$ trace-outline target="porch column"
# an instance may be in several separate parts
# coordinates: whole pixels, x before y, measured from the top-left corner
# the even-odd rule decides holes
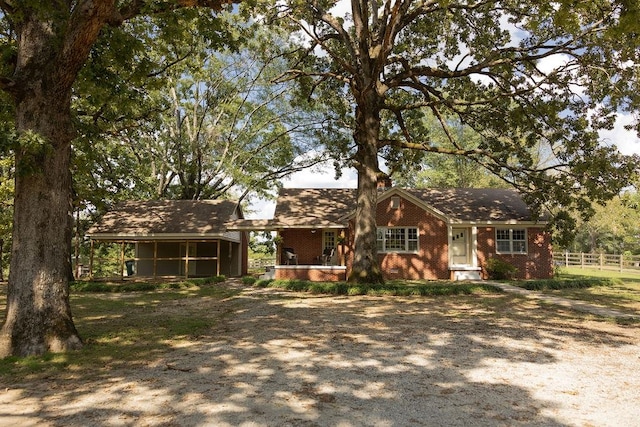
[[[154,240],[153,263],[153,274],[154,280],[157,276],[157,242],[158,241]]]
[[[216,264],[216,275],[218,276],[220,275],[221,267],[221,240],[219,239],[217,239],[217,245]]]
[[[90,241],[90,250],[89,269],[89,279],[93,281],[93,272],[94,252],[94,241],[92,238]]]
[[[120,264],[120,280],[123,281],[124,279],[124,271],[125,251],[125,245],[124,241],[121,241],[121,245]]]
[[[471,229],[471,248],[472,266],[474,267],[478,267],[478,241],[477,237],[478,235],[478,231],[477,226],[473,226]]]
[[[185,261],[184,265],[185,269],[185,278],[188,279],[189,275],[189,249],[190,243],[187,239],[186,243],[185,256]]]

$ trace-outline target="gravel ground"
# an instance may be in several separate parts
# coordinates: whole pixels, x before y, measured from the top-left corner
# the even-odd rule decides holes
[[[636,426],[640,424],[640,325],[617,325],[519,297],[509,306],[485,304],[487,297],[399,298],[395,297],[342,297],[314,296],[248,288],[230,301],[212,303],[211,311],[223,309],[228,312],[210,334],[174,344],[170,350],[130,366],[107,369],[92,377],[79,376],[70,370],[66,376],[16,384],[0,384],[0,426],[412,426]],[[491,307],[502,307],[508,312],[493,312]],[[225,286],[242,286],[236,282]]]

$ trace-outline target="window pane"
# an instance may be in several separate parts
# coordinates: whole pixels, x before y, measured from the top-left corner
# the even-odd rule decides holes
[[[385,247],[387,251],[404,251],[406,246],[405,233],[405,229],[397,229],[387,229],[385,240]]]
[[[510,242],[508,241],[499,240],[498,242],[497,240],[497,245],[496,250],[497,248],[497,252],[506,253],[510,252],[511,251],[510,246]]]
[[[497,252],[508,253],[526,253],[526,229],[496,229],[496,246]]]
[[[525,241],[526,239],[525,234],[525,230],[523,229],[519,229],[517,230],[512,230],[512,237],[514,241],[516,240],[520,240]]]
[[[506,229],[497,229],[496,234],[497,239],[500,240],[509,240],[510,236],[510,230]]]
[[[382,252],[384,251],[384,229],[378,228],[377,231],[377,251]]]
[[[418,232],[417,228],[408,228],[407,231],[408,238],[407,245],[407,250],[410,251],[417,251],[418,249]]]

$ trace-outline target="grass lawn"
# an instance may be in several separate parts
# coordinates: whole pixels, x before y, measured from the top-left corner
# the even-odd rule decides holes
[[[542,285],[536,287],[537,290],[554,295],[588,302],[630,313],[640,314],[640,273],[626,272],[621,273],[613,270],[583,269],[576,267],[562,267],[556,280],[538,282]],[[585,286],[572,287],[570,283],[580,283]],[[566,280],[567,286],[554,286]],[[516,283],[516,285],[527,287],[525,283]],[[545,287],[545,282],[550,285]]]
[[[197,340],[199,336],[206,335],[216,324],[233,310],[233,301],[223,305],[214,303],[235,296],[239,291],[193,280],[188,282],[163,284],[140,283],[134,284],[77,283],[72,285],[71,304],[75,324],[86,345],[80,351],[61,354],[48,354],[42,357],[0,359],[0,379],[5,375],[16,377],[34,375],[41,376],[65,371],[73,375],[81,375],[87,372],[96,372],[124,365],[133,365],[167,351],[172,347]],[[6,298],[6,286],[0,290],[0,323],[4,322]],[[211,301],[215,309],[210,309],[206,301]],[[103,290],[105,286],[113,288],[107,292]]]
[[[0,376],[17,378],[35,376],[39,377],[67,372],[71,375],[80,375],[138,363],[162,354],[177,346],[187,346],[201,339],[208,338],[217,325],[237,309],[233,297],[240,292],[237,288],[216,285],[214,280],[193,280],[180,283],[126,283],[122,284],[76,283],[71,286],[71,304],[76,326],[85,343],[83,350],[61,354],[48,354],[42,357],[20,359],[11,357],[0,361]],[[246,285],[320,294],[387,296],[414,296],[430,298],[449,298],[460,303],[468,303],[496,314],[508,312],[517,296],[502,294],[500,290],[488,284],[456,282],[423,282],[391,281],[383,285],[352,285],[344,283],[318,283],[295,281],[252,282],[245,279]],[[556,295],[594,303],[629,312],[640,313],[640,277],[622,276],[618,273],[581,270],[564,270],[559,280],[541,281],[536,289]],[[6,298],[6,285],[0,288],[0,325],[4,321]],[[512,282],[524,287],[527,282]]]

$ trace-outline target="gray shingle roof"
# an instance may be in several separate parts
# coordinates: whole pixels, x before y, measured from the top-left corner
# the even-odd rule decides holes
[[[463,189],[411,189],[406,191],[426,204],[438,210],[450,218],[460,221],[476,222],[493,221],[533,221],[531,212],[519,193],[512,189],[493,189],[465,188]]]
[[[286,226],[294,227],[299,226],[317,226],[346,225],[345,217],[354,212],[356,200],[356,189],[340,189],[332,188],[326,189],[302,188],[286,188],[281,190],[278,197],[274,215],[274,222]]]
[[[407,193],[454,221],[471,222],[533,221],[531,212],[518,192],[512,189],[403,189],[399,191]],[[356,189],[331,189],[282,189],[278,198],[273,223],[288,226],[325,226],[329,224],[345,224],[345,219],[355,212]]]
[[[167,200],[165,201],[129,201],[117,205],[88,230],[87,234],[91,236],[98,235],[122,235],[147,236],[169,234],[214,235],[226,232],[226,222],[232,219],[237,207],[237,202],[225,200]]]

